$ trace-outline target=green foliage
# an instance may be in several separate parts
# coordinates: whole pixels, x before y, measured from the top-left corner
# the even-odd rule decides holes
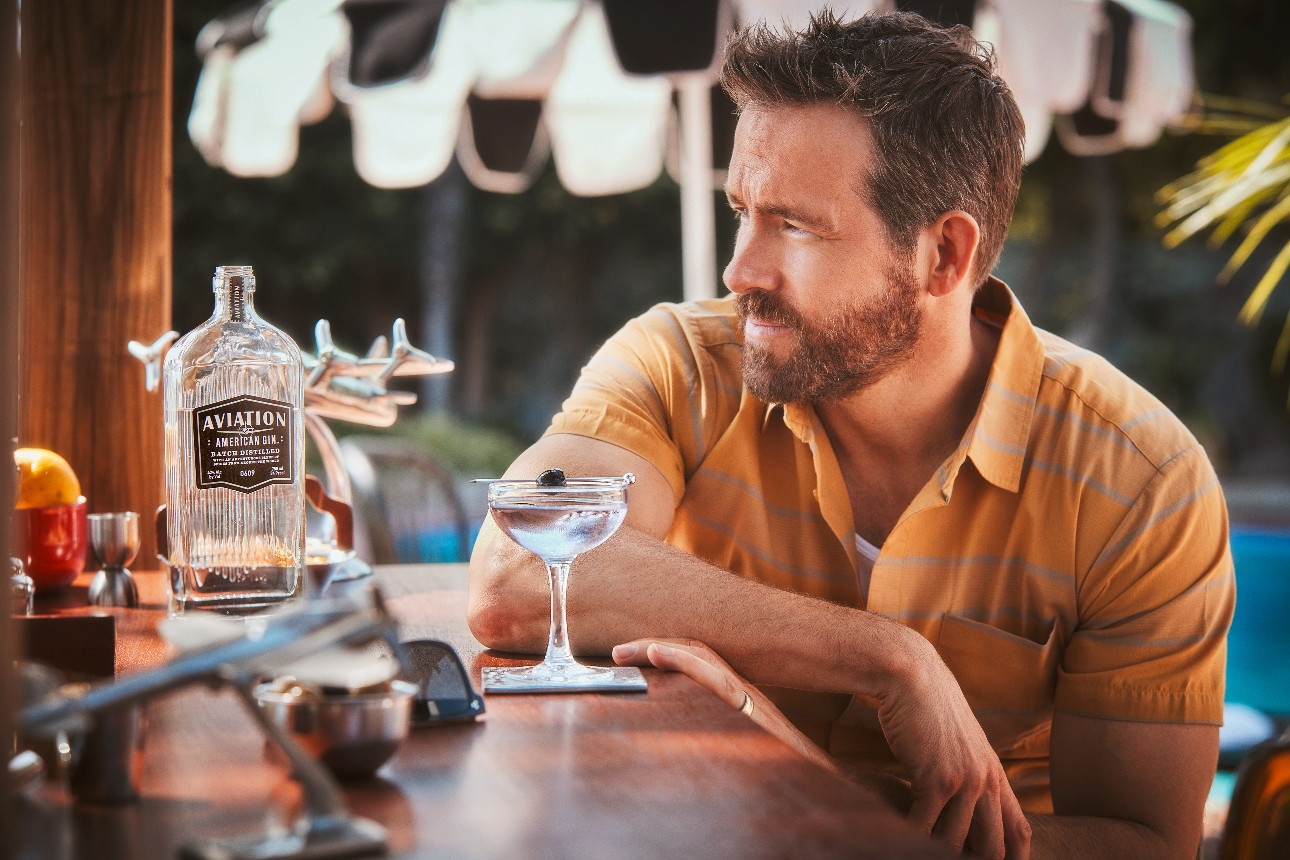
[[[1282,225],[1290,222],[1290,116],[1276,106],[1252,104],[1222,99],[1223,117],[1236,117],[1235,110],[1259,123],[1251,130],[1200,160],[1195,171],[1159,191],[1158,200],[1166,206],[1156,220],[1160,226],[1176,225],[1163,237],[1165,247],[1174,247],[1208,228],[1211,246],[1218,247],[1241,229],[1246,234],[1217,278],[1224,284],[1248,261],[1259,246]],[[1258,324],[1271,297],[1290,264],[1290,240],[1286,240],[1262,274],[1239,312],[1239,319],[1250,327]],[[1283,373],[1290,350],[1290,316],[1287,317],[1272,357],[1272,371]]]

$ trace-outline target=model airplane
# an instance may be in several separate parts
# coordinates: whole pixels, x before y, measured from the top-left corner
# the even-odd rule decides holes
[[[162,362],[166,353],[175,340],[179,337],[179,333],[175,331],[168,331],[150,345],[145,345],[138,341],[130,341],[127,345],[127,350],[145,365],[145,385],[147,392],[155,391],[160,384],[161,376]]]
[[[417,398],[413,392],[387,390],[386,385],[393,377],[420,376],[450,372],[454,367],[453,362],[437,358],[411,345],[406,333],[406,322],[401,317],[393,323],[392,343],[382,336],[377,338],[364,356],[360,357],[337,348],[332,339],[328,320],[319,320],[315,327],[317,356],[304,355],[306,408],[320,416],[373,426],[390,426],[396,420],[398,407],[414,404]]]

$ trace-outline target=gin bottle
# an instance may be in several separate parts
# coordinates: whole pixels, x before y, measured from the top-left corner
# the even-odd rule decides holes
[[[168,525],[173,611],[208,609],[230,614],[252,614],[302,594],[305,538],[303,367],[299,349],[287,335],[259,318],[252,307],[256,280],[250,266],[224,266],[214,270],[215,311],[208,321],[179,340],[168,352],[164,367],[164,384]]]

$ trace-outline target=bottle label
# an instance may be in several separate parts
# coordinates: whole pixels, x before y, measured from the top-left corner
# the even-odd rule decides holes
[[[294,482],[293,407],[288,403],[247,396],[240,396],[195,409],[193,428],[197,454],[197,487],[203,489],[222,487],[249,493],[271,484],[290,484]]]

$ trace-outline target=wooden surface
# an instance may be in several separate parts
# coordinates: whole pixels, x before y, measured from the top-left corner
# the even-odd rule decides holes
[[[171,317],[171,8],[169,0],[26,0],[21,4],[23,70],[20,411],[19,444],[53,449],[67,458],[79,476],[91,512],[137,510],[148,524],[163,495],[161,394],[143,391],[143,368],[125,349],[131,338],[148,343],[169,329]],[[154,558],[154,540],[150,529],[144,529],[140,559]]]
[[[393,856],[425,858],[774,858],[948,857],[950,853],[920,836],[868,794],[813,765],[686,678],[650,670],[649,693],[487,697],[487,714],[474,724],[417,729],[375,778],[345,787],[352,810],[387,827]],[[262,737],[231,694],[190,689],[150,704],[141,803],[114,810],[74,806],[52,786],[23,801],[24,842],[46,847],[42,857],[173,857],[177,844],[196,837],[253,832],[292,820],[300,795],[282,767],[266,762]],[[484,651],[465,627],[464,565],[379,568],[377,578],[406,639],[439,638],[456,646],[478,685],[480,666],[525,662]],[[118,673],[137,671],[164,659],[165,650],[150,629],[163,616],[164,584],[158,574],[140,576],[145,609],[117,611]],[[79,606],[62,612],[98,612]]]

